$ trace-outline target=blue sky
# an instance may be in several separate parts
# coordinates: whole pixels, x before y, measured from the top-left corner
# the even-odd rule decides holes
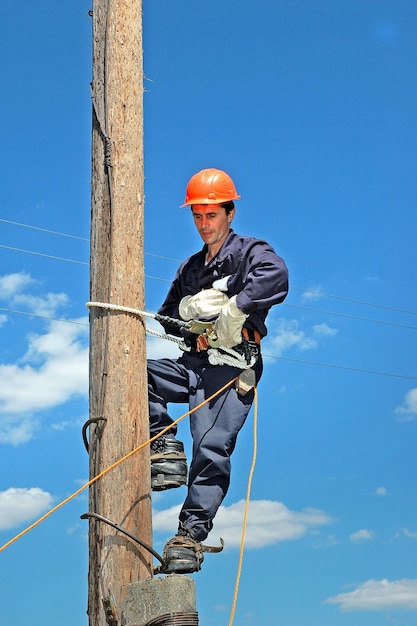
[[[146,307],[154,312],[162,301],[178,262],[202,245],[187,212],[180,210],[188,177],[205,166],[227,169],[241,195],[234,224],[236,232],[266,238],[289,265],[292,289],[285,303],[270,311],[268,336],[264,342],[265,372],[259,388],[258,449],[235,626],[279,623],[285,626],[412,626],[417,617],[416,429],[417,425],[416,314],[416,261],[417,4],[410,0],[270,0],[260,1],[144,0]],[[0,204],[0,545],[87,482],[88,464],[80,433],[88,414],[88,329],[91,101],[91,2],[3,1],[0,46],[1,199]],[[88,508],[84,493],[0,554],[1,623],[87,625],[87,525],[79,518]],[[201,572],[195,576],[201,626],[228,625],[237,570],[240,529],[253,445],[252,412],[235,452],[231,487],[208,541],[215,545],[221,535],[227,544],[222,555],[207,555]],[[154,541],[157,551],[176,530],[176,518],[184,490],[154,496]],[[149,340],[149,355],[176,355],[177,348],[161,340]],[[189,452],[187,425],[183,421],[179,431]],[[185,407],[176,407],[172,415],[179,416]]]

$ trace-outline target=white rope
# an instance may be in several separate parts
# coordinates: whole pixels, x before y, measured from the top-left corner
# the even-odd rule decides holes
[[[107,303],[97,302],[88,302],[86,304],[87,308],[91,308],[95,307],[110,310],[131,313],[140,316],[148,317],[153,319],[157,319],[157,315],[144,311],[135,308]],[[176,337],[172,335],[156,331],[146,327],[146,333],[162,339],[165,339],[177,343],[180,348],[185,351],[189,350],[182,338]]]
[[[236,367],[242,369],[250,369],[256,363],[256,357],[252,356],[249,364],[245,357],[232,349],[220,346],[220,349],[210,348],[207,351],[209,363],[213,365],[228,365],[232,367]],[[125,312],[144,317],[148,317],[154,319],[158,319],[157,315],[140,310],[135,308],[107,303],[97,302],[86,302],[87,308],[91,308],[96,307],[109,310]],[[180,349],[184,351],[189,351],[190,349],[182,339],[171,335],[162,333],[146,328],[146,332],[160,338],[169,340],[177,343]]]
[[[156,331],[147,327],[146,328],[146,333],[162,339],[164,339],[177,343],[179,348],[184,351],[188,351],[192,349],[191,348],[187,346],[183,340],[184,339],[167,334]]]
[[[213,348],[209,348],[207,352],[210,364],[215,365],[227,365],[238,368],[243,369],[251,369],[256,362],[256,358],[252,356],[249,364],[247,362],[245,357],[234,350],[221,347],[220,350]]]
[[[157,316],[154,314],[150,313],[134,308],[118,305],[108,303],[96,302],[87,302],[86,305],[87,308],[91,308],[95,307],[109,310],[126,312],[145,317],[149,317],[156,320]]]

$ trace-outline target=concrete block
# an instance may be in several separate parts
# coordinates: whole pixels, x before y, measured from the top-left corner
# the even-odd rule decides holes
[[[196,596],[194,580],[187,576],[173,574],[166,576],[128,584],[127,593],[123,609],[123,617],[122,622],[123,626],[145,626],[147,622],[161,615],[178,612],[191,613],[196,613]]]

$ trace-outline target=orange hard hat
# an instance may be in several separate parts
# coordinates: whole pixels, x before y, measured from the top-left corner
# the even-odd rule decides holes
[[[202,170],[197,173],[189,180],[186,190],[185,200],[181,207],[189,206],[195,204],[218,204],[235,200],[240,199],[240,195],[238,195],[233,181],[227,173],[221,170],[212,168]]]

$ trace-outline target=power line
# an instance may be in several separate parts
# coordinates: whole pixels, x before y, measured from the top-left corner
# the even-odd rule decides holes
[[[417,376],[411,376],[377,371],[335,364],[330,364],[319,362],[305,360],[286,357],[263,354],[263,358],[279,359],[281,360],[304,364],[308,365],[312,365],[329,368],[340,369],[360,373],[364,373],[376,375],[381,376],[389,377],[412,380],[417,380]]]
[[[14,310],[8,308],[0,307],[0,311],[16,314],[43,319],[51,321],[55,321],[62,322],[84,326],[88,327],[89,325],[88,323],[80,322],[74,320],[70,320],[61,318],[56,318],[49,316],[37,314],[29,312]]]
[[[0,222],[6,223],[17,226],[35,230],[51,234],[57,235],[82,241],[89,242],[89,239],[69,234],[51,230],[39,227],[21,223],[8,220],[0,218]]]
[[[291,290],[301,291],[307,293],[312,293],[326,297],[387,310],[394,312],[417,315],[417,312],[387,306],[325,293],[323,292],[291,286]],[[391,322],[347,314],[322,310],[306,306],[283,303],[286,306],[317,312],[359,320],[417,330],[417,327]],[[13,251],[40,256],[51,259],[82,265],[89,265],[89,263],[72,259],[64,258],[34,251],[17,248],[0,244],[0,248]],[[180,262],[172,258],[145,252],[145,256],[149,256],[175,262]],[[149,275],[144,278],[170,283],[172,280]],[[47,232],[64,236],[73,237],[68,235],[54,231],[48,231],[44,229],[38,229]],[[77,238],[82,240],[89,241],[81,238]],[[37,228],[33,227],[26,226],[29,228]]]
[[[145,256],[150,256],[156,258],[163,259],[161,260],[166,260],[178,263],[182,262],[181,261],[177,259],[160,255],[154,254],[155,253],[150,253],[144,252]]]
[[[90,264],[87,262],[79,261],[72,259],[63,258],[38,252],[21,249],[0,244],[0,248],[18,252],[39,256],[55,260],[63,261],[87,266]]]
[[[305,293],[339,300],[399,313],[403,313],[413,315],[417,315],[416,311],[407,310],[369,302],[328,293],[317,290],[291,286],[291,290],[299,291]],[[285,306],[302,309],[343,317],[376,323],[395,326],[415,330],[417,330],[417,327],[363,317],[329,311],[325,311],[305,306],[284,303]],[[71,238],[82,241],[89,242],[89,239],[65,233],[0,218],[0,222],[6,223],[25,228],[41,231],[46,233],[64,237]],[[89,265],[89,263],[72,259],[64,258],[33,251],[16,248],[0,244],[0,248],[18,252],[40,256],[51,259],[83,265]],[[145,256],[156,258],[173,262],[180,263],[180,260],[171,257],[145,252]],[[147,275],[146,278],[170,283],[172,280]]]
[[[417,377],[413,376],[397,374],[347,366],[342,365],[325,363],[292,358],[268,354],[263,354],[263,359],[269,359],[280,360],[302,364],[337,369],[342,369],[342,370],[388,377],[412,380],[417,380]],[[21,311],[0,307],[0,311],[4,311],[10,313],[39,318],[47,320],[79,325],[81,326],[88,327],[88,323],[81,322],[60,318],[56,318],[49,316],[40,315],[28,312]]]
[[[353,319],[375,323],[388,325],[408,329],[417,330],[417,326],[406,325],[398,323],[381,320],[377,319],[373,319],[349,314],[330,311],[309,307],[299,305],[291,304],[284,302],[283,305],[288,307],[306,310],[315,312]]]
[[[415,311],[406,310],[379,304],[366,302],[361,300],[344,297],[310,289],[301,288],[292,286],[291,289],[325,297],[336,299],[343,301],[374,307],[387,310],[392,311],[414,315],[417,315],[417,312]]]
[[[371,323],[386,325],[407,329],[417,330],[417,326],[408,325],[360,316],[332,311],[323,310],[312,307],[292,304],[284,301],[283,306],[300,309],[330,315],[363,321]],[[42,253],[7,246],[0,244],[0,248],[47,258],[76,264],[88,266],[89,263]],[[363,302],[361,303],[369,306],[373,306],[403,313],[408,312],[403,310]],[[155,280],[170,283],[172,280],[149,275],[144,275],[147,280]],[[144,253],[146,255],[173,261],[174,260],[167,257],[160,257],[159,255]],[[326,295],[326,297],[332,297],[340,299],[359,303],[361,301],[350,300],[342,297]],[[300,288],[292,287],[293,290],[308,291]],[[414,314],[412,311],[408,313]]]
[[[150,275],[146,275],[145,273],[145,278],[153,280],[165,282],[169,283],[173,282],[169,279],[168,279],[157,277]]]

